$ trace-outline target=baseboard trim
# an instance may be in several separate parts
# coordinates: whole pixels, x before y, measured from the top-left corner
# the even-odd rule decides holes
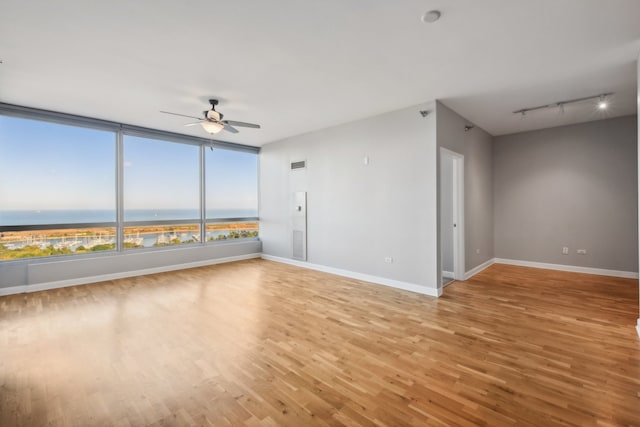
[[[455,277],[454,273],[449,271],[444,271],[443,269],[442,273],[442,277],[447,278],[455,279]]]
[[[465,271],[464,280],[467,280],[494,264],[497,260],[494,258],[492,258],[466,272]]]
[[[380,277],[336,268],[280,257],[264,254],[262,254],[262,259],[291,265],[314,270],[346,277],[364,281],[395,288],[422,294],[434,297],[440,297],[442,294],[442,288],[431,288],[410,283]]]
[[[187,263],[165,266],[116,273],[85,277],[73,279],[19,286],[4,288],[0,288],[0,296],[3,296],[22,293],[27,293],[60,288],[87,284],[124,278],[152,274],[206,266],[237,261],[249,259],[261,258],[261,253],[250,254],[219,258]]]
[[[26,285],[21,285],[19,286],[3,288],[0,288],[0,296],[4,296],[9,295],[24,293],[28,292],[27,287]]]
[[[595,268],[564,265],[536,262],[499,258],[495,258],[495,263],[511,265],[537,268],[572,272],[590,274],[635,279],[639,278],[638,272],[633,272],[613,270]]]

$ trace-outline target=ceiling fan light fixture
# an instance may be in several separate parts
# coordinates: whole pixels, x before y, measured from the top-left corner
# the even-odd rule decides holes
[[[194,119],[198,121],[185,124],[184,126],[197,126],[199,123],[205,131],[210,134],[216,134],[224,130],[235,134],[239,132],[235,127],[244,127],[256,129],[261,129],[260,125],[252,123],[227,120],[222,120],[225,115],[215,110],[215,106],[218,105],[218,100],[214,99],[210,99],[211,109],[202,112],[202,116],[198,117],[165,111],[159,111],[162,113]]]
[[[216,134],[223,130],[224,129],[224,125],[220,123],[208,121],[202,121],[201,125],[205,131],[211,134]]]

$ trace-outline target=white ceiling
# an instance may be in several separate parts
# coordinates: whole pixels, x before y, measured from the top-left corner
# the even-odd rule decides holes
[[[615,92],[609,117],[636,112],[636,85],[635,64],[640,48],[640,0],[482,0],[332,0],[314,1],[284,0],[250,1],[192,0],[188,1],[162,0],[109,1],[99,0],[1,0],[0,17],[0,102],[36,107],[199,136],[207,136],[199,126],[183,127],[190,120],[161,114],[159,109],[197,116],[208,106],[207,99],[215,96],[222,101],[218,108],[227,119],[260,123],[262,130],[244,129],[238,134],[219,133],[218,139],[256,145],[440,98],[445,104],[494,135],[603,118],[589,103],[568,107],[563,115],[554,110],[533,112],[523,118],[511,112],[518,109],[606,92]],[[440,9],[443,17],[434,24],[423,24],[419,17],[430,9]]]

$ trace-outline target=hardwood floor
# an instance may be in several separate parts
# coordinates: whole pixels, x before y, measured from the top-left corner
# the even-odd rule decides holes
[[[640,341],[633,327],[638,316],[638,286],[636,280],[495,265],[466,282],[451,283],[439,299],[262,260],[248,261],[0,298],[0,426],[185,426],[198,425],[295,426],[516,425],[521,426],[640,425]]]

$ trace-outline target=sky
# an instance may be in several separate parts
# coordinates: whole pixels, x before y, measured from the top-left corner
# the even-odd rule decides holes
[[[115,133],[29,120],[0,116],[0,210],[84,209],[106,209],[114,206],[115,196]]]
[[[0,210],[104,209],[115,209],[116,141],[115,133],[32,120],[0,116]],[[198,147],[124,135],[124,195],[125,209],[199,209],[199,172]],[[218,149],[207,150],[205,157],[208,208],[237,209],[257,208],[257,154]]]

